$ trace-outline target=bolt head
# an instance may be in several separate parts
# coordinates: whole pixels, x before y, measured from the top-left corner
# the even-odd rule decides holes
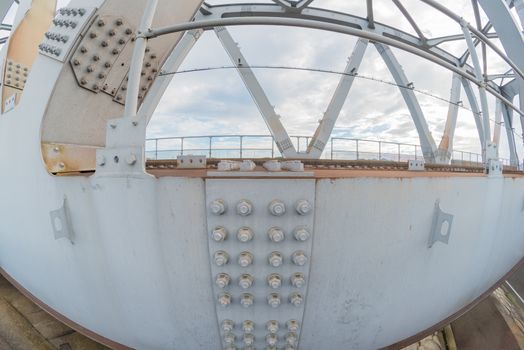
[[[269,257],[268,260],[270,265],[274,267],[279,267],[281,266],[283,262],[283,258],[281,253],[279,252],[272,252]]]
[[[296,204],[296,210],[299,215],[305,215],[309,214],[312,210],[313,209],[311,204],[306,200],[299,200]]]
[[[254,298],[252,294],[248,293],[245,293],[241,295],[240,299],[240,303],[243,307],[247,308],[252,306],[254,303]]]
[[[247,216],[251,214],[253,210],[253,207],[250,201],[244,199],[244,200],[239,201],[236,208],[237,210],[237,214],[241,216]]]
[[[224,227],[220,226],[218,226],[214,228],[211,235],[212,239],[216,242],[220,242],[224,241],[227,237],[228,232],[227,231]]]
[[[278,341],[278,337],[276,334],[272,334],[274,333],[277,333],[275,332],[271,332],[273,333],[267,335],[266,337],[266,341],[267,345],[273,347],[277,345]]]
[[[289,298],[290,303],[294,306],[297,307],[301,306],[303,302],[303,298],[302,295],[296,292],[290,295]]]
[[[280,288],[282,284],[282,276],[278,274],[272,274],[268,276],[267,280],[268,284],[271,288],[276,289]]]
[[[252,346],[254,344],[255,340],[255,338],[253,334],[249,333],[248,334],[244,334],[243,339],[244,345],[247,346]]]
[[[126,160],[127,164],[131,166],[136,164],[137,162],[137,156],[135,154],[132,154],[128,155],[128,156]]]
[[[273,227],[268,230],[268,235],[270,240],[276,243],[280,243],[281,242],[285,239],[285,235],[282,229],[278,227]]]
[[[232,333],[228,333],[224,335],[224,342],[227,344],[234,344],[235,340],[236,340],[236,336]]]
[[[305,227],[303,226],[299,227],[297,227],[294,232],[294,238],[298,241],[299,241],[303,242],[308,240],[311,235],[310,231]]]
[[[220,306],[225,307],[229,306],[231,303],[231,295],[228,293],[220,293],[218,297],[218,302]]]
[[[289,320],[286,322],[286,326],[289,332],[293,332],[294,333],[298,332],[299,328],[299,324],[298,320],[297,320],[291,319],[293,320]]]
[[[253,321],[249,320],[244,320],[242,324],[242,328],[243,332],[248,333],[253,333],[254,331],[255,326]]]
[[[303,266],[307,263],[308,259],[304,251],[297,251],[292,254],[292,260],[294,264],[299,266]]]
[[[253,284],[254,283],[254,279],[251,275],[247,274],[244,274],[240,276],[239,281],[239,285],[242,289],[246,289],[250,288]]]
[[[272,293],[268,295],[267,300],[268,304],[272,307],[275,308],[279,307],[281,303],[281,299],[279,294],[277,293]]]
[[[275,320],[271,320],[266,323],[266,328],[268,332],[274,334],[272,333],[277,333],[279,329],[279,322]]]
[[[106,159],[104,155],[98,154],[96,157],[96,159],[97,165],[102,166],[104,166],[106,163]]]
[[[282,201],[278,200],[274,200],[269,204],[268,208],[270,213],[275,216],[281,216],[285,214],[286,210],[285,204]]]
[[[242,227],[238,230],[237,234],[237,238],[240,242],[245,243],[246,243],[252,240],[254,235],[253,231],[248,227]]]
[[[224,288],[229,285],[231,279],[229,275],[225,273],[221,273],[216,276],[216,285],[220,288]]]
[[[296,288],[302,288],[305,284],[306,283],[304,274],[300,273],[296,273],[291,276],[291,284]]]
[[[217,215],[217,216],[221,215],[225,213],[227,208],[225,201],[221,199],[217,199],[217,200],[212,201],[209,206],[210,210],[213,215]]]
[[[222,321],[222,330],[226,333],[232,332],[234,328],[235,325],[233,321],[228,319]]]
[[[251,253],[247,252],[241,252],[238,259],[238,264],[242,267],[247,267],[252,264],[253,260],[253,256]]]
[[[295,346],[298,340],[298,337],[296,333],[292,332],[288,332],[285,337],[286,342],[288,345]]]
[[[226,252],[222,251],[216,251],[214,255],[215,264],[220,267],[221,266],[223,266],[227,264],[229,260],[229,256]]]

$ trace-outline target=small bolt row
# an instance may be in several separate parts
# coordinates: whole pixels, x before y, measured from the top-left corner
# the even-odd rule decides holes
[[[245,268],[253,264],[254,258],[253,253],[246,251],[244,251],[239,254],[237,259],[238,265]],[[281,266],[284,262],[283,253],[277,251],[271,252],[268,257],[268,262],[271,266],[276,268]],[[308,262],[308,258],[305,252],[301,250],[299,250],[292,253],[291,260],[295,265],[300,266],[304,266]],[[228,264],[230,260],[230,255],[226,252],[221,250],[214,253],[214,260],[216,265],[220,267]]]
[[[266,323],[265,327],[268,332],[265,338],[268,348],[271,349],[277,346],[280,339],[279,335],[277,334],[280,328],[279,322],[275,320],[271,320]],[[287,332],[281,339],[287,344],[285,345],[293,347],[297,345],[298,339],[299,322],[293,319],[286,322]],[[255,323],[250,320],[246,320],[241,323],[241,329],[243,332],[242,341],[245,346],[253,346],[255,339],[253,333],[255,329]],[[236,340],[236,335],[234,334],[235,324],[232,320],[227,319],[222,321],[221,327],[224,334],[224,341],[229,347],[233,347]]]
[[[284,280],[283,276],[277,273],[273,273],[268,275],[266,279],[268,286],[274,289],[279,289],[282,285]],[[243,289],[249,289],[254,285],[255,279],[252,275],[248,274],[242,274],[238,279],[238,285]],[[304,274],[299,272],[297,272],[292,274],[289,280],[292,286],[296,288],[301,288],[305,285],[306,281]],[[219,273],[215,278],[216,285],[220,288],[225,288],[231,284],[232,278],[229,274],[225,273]]]
[[[255,299],[252,293],[242,293],[239,298],[239,303],[244,307],[248,308],[254,305]],[[232,295],[228,292],[223,292],[218,295],[217,300],[219,305],[223,307],[227,307],[231,305],[233,301]],[[276,293],[270,293],[267,297],[267,304],[272,307],[276,308],[280,306],[282,302],[281,294],[274,292]],[[301,293],[297,292],[294,292],[289,295],[287,299],[290,304],[296,307],[302,306],[304,299]]]
[[[87,13],[86,9],[82,8],[62,8],[57,11],[63,16],[75,16],[80,15],[78,16],[83,16]]]
[[[51,45],[43,43],[42,42],[39,46],[39,49],[43,52],[51,54],[56,56],[60,56],[62,49],[58,47]]]
[[[254,209],[253,205],[250,201],[246,199],[241,199],[236,205],[236,213],[241,216],[248,216],[252,214]],[[286,212],[286,206],[284,202],[280,200],[272,200],[268,206],[268,210],[272,215],[277,216],[283,216]],[[216,199],[210,203],[209,207],[212,214],[219,216],[225,214],[227,210],[227,206],[226,202],[222,199]],[[296,212],[300,215],[306,215],[310,213],[313,209],[311,203],[304,199],[302,199],[296,202],[295,207]]]
[[[70,26],[73,30],[78,24],[78,22],[73,20],[54,19],[53,20],[53,24],[58,27],[64,27],[69,28]]]
[[[49,40],[57,41],[60,42],[67,43],[69,39],[69,36],[58,33],[50,32],[46,32],[45,35],[45,37]]]
[[[239,242],[245,243],[249,242],[253,240],[255,235],[253,230],[247,226],[243,226],[237,230],[237,238]],[[270,240],[275,243],[279,243],[285,240],[285,234],[282,228],[274,226],[267,231],[267,235]],[[293,236],[297,241],[302,242],[306,241],[310,238],[311,234],[310,230],[305,226],[299,226],[293,230]],[[221,242],[227,239],[229,235],[228,231],[225,227],[221,226],[216,226],[211,233],[211,239],[217,242]]]

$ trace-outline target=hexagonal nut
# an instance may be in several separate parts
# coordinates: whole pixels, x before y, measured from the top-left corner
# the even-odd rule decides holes
[[[232,332],[234,329],[235,325],[234,321],[227,319],[225,320],[223,320],[221,326],[222,324],[222,330],[226,333]]]
[[[279,294],[277,293],[272,293],[268,295],[267,299],[268,305],[272,307],[272,308],[276,308],[280,306],[281,302],[281,299]]]
[[[298,266],[304,266],[308,261],[308,259],[305,252],[303,251],[295,251],[292,255],[292,257],[291,257],[294,264]]]
[[[286,211],[286,207],[284,203],[280,200],[276,200],[276,199],[272,201],[271,201],[268,207],[269,212],[273,215],[276,216],[280,216],[284,215]]]
[[[246,347],[250,347],[250,346],[254,345],[255,341],[255,337],[253,334],[249,333],[245,334],[244,334],[243,338],[243,342]]]
[[[244,333],[253,333],[255,328],[254,322],[250,320],[244,320],[242,324],[242,329]]]
[[[254,236],[254,233],[252,229],[244,226],[239,229],[237,233],[237,238],[240,242],[245,243],[246,243],[252,240]]]
[[[251,202],[249,200],[243,199],[238,202],[236,207],[237,213],[238,215],[243,216],[249,216],[253,211],[253,206]]]
[[[305,215],[309,214],[312,210],[313,209],[312,206],[309,201],[308,201],[304,199],[297,201],[296,206],[295,205],[296,210],[299,215]]]
[[[296,228],[293,233],[295,239],[302,242],[306,241],[310,238],[311,234],[309,230],[306,226],[300,226]]]
[[[272,332],[271,334],[266,335],[266,344],[271,347],[273,347],[277,345],[278,343],[278,335],[273,333],[277,333],[276,332]]]
[[[242,289],[246,289],[250,288],[253,284],[254,282],[254,277],[249,274],[242,274],[239,279],[239,285]]]
[[[292,346],[296,346],[298,341],[298,336],[296,333],[292,332],[288,332],[285,337],[285,340],[287,344]]]
[[[240,303],[243,307],[247,308],[252,306],[254,303],[254,297],[252,294],[248,293],[243,293],[240,298]]]
[[[220,293],[218,297],[218,304],[223,307],[227,307],[231,304],[232,298],[230,294],[228,293]]]
[[[226,333],[224,336],[224,342],[227,344],[234,344],[236,340],[236,336],[232,333]]]
[[[272,333],[277,333],[279,330],[279,322],[275,320],[271,320],[266,323],[266,328],[268,332],[274,334]]]
[[[294,273],[291,277],[291,284],[296,288],[302,288],[305,284],[306,282],[305,277],[303,273]]]
[[[215,199],[217,200],[214,200],[210,203],[209,208],[212,214],[217,216],[222,215],[226,212],[227,208],[226,202],[224,200],[220,199]]]
[[[286,323],[287,330],[290,332],[294,332],[294,333],[298,332],[299,329],[299,327],[300,329],[298,320],[293,319],[289,320]]]
[[[303,298],[301,294],[297,292],[295,292],[289,295],[289,301],[293,306],[298,307],[302,305],[303,303]]]
[[[231,278],[227,273],[221,273],[217,275],[215,281],[216,285],[220,288],[224,288],[230,284]]]
[[[274,274],[269,275],[267,278],[267,282],[270,287],[274,289],[277,289],[281,287],[282,283],[282,276],[279,274],[274,273]]]
[[[253,263],[253,255],[249,252],[243,251],[245,252],[240,253],[239,257],[238,258],[238,264],[242,267],[247,267]]]
[[[211,238],[216,242],[220,242],[224,241],[227,237],[228,234],[227,229],[221,226],[216,226],[211,233]]]
[[[220,267],[221,266],[223,266],[227,264],[229,260],[229,254],[226,252],[221,250],[216,252],[215,251],[214,258],[215,264]]]
[[[276,251],[274,252],[273,252],[269,255],[268,260],[269,264],[273,267],[280,267],[283,263],[283,258],[281,253]]]
[[[267,233],[269,238],[272,242],[278,243],[282,242],[285,238],[285,235],[282,229],[278,227],[271,227],[268,231]]]

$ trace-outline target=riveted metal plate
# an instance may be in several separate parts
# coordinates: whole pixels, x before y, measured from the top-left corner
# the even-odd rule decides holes
[[[216,310],[224,349],[233,346],[237,348],[249,348],[250,336],[244,341],[245,334],[252,334],[254,338],[253,348],[260,349],[266,348],[268,341],[277,341],[277,348],[283,348],[287,344],[286,337],[299,339],[307,294],[311,257],[314,221],[315,189],[315,179],[210,179],[206,181],[207,219],[208,238],[210,262],[213,279],[213,293],[216,299]],[[271,240],[268,231],[272,228],[282,229],[285,237],[283,241],[277,242]],[[215,255],[219,250],[229,254],[229,262],[222,266],[216,266]],[[240,265],[238,259],[242,252],[249,252],[253,258],[252,264],[244,268]],[[268,257],[274,252],[279,252],[284,260],[278,268],[270,265]],[[308,260],[301,267],[292,261],[293,253],[302,251]],[[246,274],[253,276],[253,286],[244,289],[239,284],[241,276]],[[281,276],[281,286],[274,288],[268,284],[268,275],[277,274]],[[230,283],[222,289],[216,282],[216,278],[221,274],[228,274]],[[254,238],[244,243],[238,238],[239,228],[244,235],[247,228],[251,230]],[[279,329],[272,337],[266,327],[268,321],[278,321]],[[248,307],[241,305],[241,300],[244,293],[252,294],[254,303]],[[303,285],[297,287],[292,284],[291,277],[298,273],[304,276]],[[296,210],[297,203],[301,202],[309,204],[310,211],[304,215]],[[305,228],[309,233],[304,240],[296,239],[294,232],[299,228]],[[219,297],[225,292],[232,298],[229,306],[220,306]],[[269,305],[268,298],[273,293],[277,293],[280,298],[280,304],[275,307]],[[236,206],[244,200],[251,204],[251,212],[247,214]],[[235,328],[230,332],[222,328],[222,322],[232,320]],[[298,329],[287,330],[286,323],[291,320],[298,320]],[[254,330],[243,331],[242,325],[244,321],[253,321]],[[227,232],[226,239],[220,240],[221,229],[217,230],[217,237],[213,237],[213,231],[222,226]],[[302,299],[301,304],[296,306],[290,301],[290,297],[297,297],[297,293]],[[231,334],[235,335],[233,343],[226,343],[232,339]],[[282,203],[286,211],[282,213]]]
[[[80,86],[96,93],[100,91],[115,96],[117,91],[116,87],[123,81],[128,69],[116,69],[117,74],[112,73],[119,58],[123,52],[127,53],[124,57],[130,57],[131,53],[130,49],[125,47],[132,41],[135,31],[134,27],[124,18],[119,16],[111,16],[110,15],[97,17],[86,32],[84,37],[73,54],[70,63],[73,69],[76,79]],[[112,88],[109,87],[108,78],[111,75],[110,84]]]
[[[7,60],[6,62],[5,75],[4,79],[5,85],[19,90],[23,90],[25,86],[26,81],[29,74],[29,67],[23,65],[19,63],[15,62],[11,60]]]
[[[92,17],[97,8],[90,8],[84,7],[80,8],[66,7],[58,10],[50,28],[45,34],[45,38],[39,46],[39,52],[43,55],[47,56],[62,62],[65,62],[78,37]]]

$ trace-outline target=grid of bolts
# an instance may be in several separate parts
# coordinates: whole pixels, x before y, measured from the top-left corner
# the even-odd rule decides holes
[[[287,332],[283,338],[285,349],[295,349],[298,341],[299,320],[291,319],[286,322]],[[276,349],[280,339],[278,335],[280,325],[277,320],[271,320],[266,323],[266,349]],[[255,339],[254,335],[255,323],[250,320],[246,320],[241,323],[243,349],[254,349]],[[234,332],[235,322],[229,319],[224,319],[221,324],[221,328],[224,334],[224,341],[227,350],[236,349],[235,345],[237,338]],[[243,244],[254,240],[255,235],[251,227],[243,226],[236,231],[236,239]],[[217,243],[225,241],[230,235],[227,229],[223,226],[215,226],[210,235],[210,239]],[[295,228],[292,235],[295,241],[304,242],[311,238],[311,232],[307,227],[302,225]],[[280,273],[272,273],[266,277],[267,284],[270,288],[278,290],[286,280]],[[249,216],[253,211],[253,205],[250,201],[243,199],[236,204],[236,214],[242,216]],[[268,211],[275,216],[282,216],[287,212],[284,202],[274,199],[268,206]],[[211,213],[217,216],[223,215],[227,211],[227,206],[224,200],[219,199],[212,201],[209,206]],[[284,241],[286,235],[281,228],[274,226],[267,231],[267,236],[270,241],[277,243]],[[230,256],[225,250],[217,250],[213,256],[215,266],[222,267],[231,262]],[[278,251],[273,251],[268,255],[267,262],[271,267],[278,268],[284,263],[284,255]],[[309,261],[305,251],[297,250],[289,257],[291,262],[297,266],[303,266]],[[253,264],[253,254],[248,251],[243,251],[238,255],[236,262],[241,267],[245,268]],[[255,279],[252,275],[245,273],[238,276],[238,286],[245,291],[252,287]],[[222,272],[216,275],[215,283],[218,288],[224,289],[232,283],[233,279],[229,274]],[[290,285],[298,289],[302,288],[307,282],[303,273],[295,272],[289,278]],[[298,215],[308,215],[312,210],[311,204],[306,200],[299,200],[294,207]],[[281,294],[272,291],[267,297],[267,304],[273,308],[278,308],[282,302]],[[299,291],[290,294],[286,300],[295,307],[302,307],[304,300],[303,296]],[[238,302],[244,307],[248,308],[254,305],[254,296],[247,292],[239,295]],[[226,291],[219,294],[217,301],[220,306],[227,307],[234,301],[232,295]]]

